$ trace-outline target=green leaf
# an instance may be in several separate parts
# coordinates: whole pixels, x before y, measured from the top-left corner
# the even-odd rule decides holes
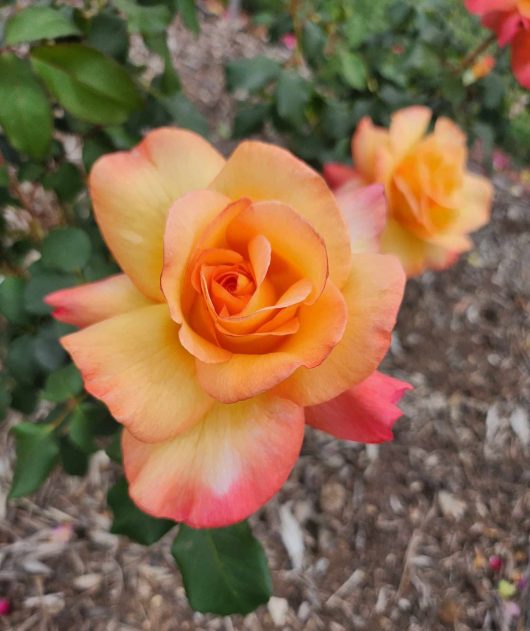
[[[278,77],[281,71],[281,67],[279,63],[265,56],[259,56],[249,59],[242,59],[229,62],[226,66],[226,80],[228,89],[231,91],[238,89],[243,89],[252,92],[259,90]]]
[[[160,101],[172,117],[174,122],[180,126],[196,132],[204,136],[208,135],[208,123],[204,117],[182,92],[174,95],[160,98]]]
[[[29,162],[24,162],[20,167],[17,174],[19,181],[23,181],[36,182],[42,178],[45,173],[45,169],[42,165]]]
[[[339,61],[340,73],[346,84],[355,89],[361,90],[366,87],[367,75],[367,68],[361,56],[355,53],[343,50],[339,54]]]
[[[128,486],[125,478],[121,478],[110,488],[107,498],[108,503],[113,513],[113,521],[111,529],[111,533],[125,535],[135,541],[144,545],[151,545],[157,541],[173,527],[176,523],[170,520],[154,518],[142,512],[133,502],[130,498],[128,492]]]
[[[13,479],[9,497],[14,498],[25,496],[35,492],[47,478],[57,461],[59,453],[59,446],[56,438],[53,433],[53,426],[46,424],[36,424],[24,422],[15,426],[12,430],[15,440],[16,460]]]
[[[154,33],[159,34],[164,33],[171,19],[171,13],[168,7],[161,4],[152,6],[143,6],[132,0],[114,0],[114,4],[127,16],[127,25],[130,33]]]
[[[321,118],[322,129],[328,137],[336,140],[340,140],[347,137],[351,137],[353,123],[352,110],[349,104],[329,99],[326,102]]]
[[[269,104],[263,103],[245,104],[241,106],[235,114],[233,128],[233,138],[242,138],[255,133],[259,132],[262,128],[271,109]]]
[[[80,31],[63,13],[56,9],[50,7],[40,6],[30,6],[13,15],[7,22],[5,28],[5,45],[12,45],[44,39],[54,39],[67,36],[79,35]]]
[[[300,125],[304,120],[304,112],[305,108],[308,103],[312,93],[312,87],[310,83],[293,70],[288,69],[281,72],[276,89],[276,106],[278,114],[281,118],[295,126]]]
[[[94,438],[96,426],[94,417],[91,413],[91,408],[83,405],[78,405],[73,411],[69,418],[69,423],[68,427],[70,441],[79,449],[86,454],[94,453],[98,449]]]
[[[68,203],[73,201],[84,187],[84,180],[78,168],[71,163],[67,162],[63,162],[57,169],[46,174],[42,179],[42,183],[45,188],[49,190],[53,190],[57,195],[60,201]]]
[[[171,551],[181,570],[188,599],[192,608],[197,611],[226,615],[237,613],[245,614],[251,612],[258,606],[267,602],[271,593],[271,581],[264,552],[260,544],[253,536],[247,522],[243,522],[226,528],[197,530],[181,525]]]
[[[103,137],[97,137],[95,138],[88,138],[84,140],[82,156],[84,166],[87,173],[91,169],[96,160],[103,155],[112,151],[113,151],[112,143]]]
[[[25,384],[32,384],[36,376],[39,372],[38,366],[36,365],[34,349],[34,338],[26,333],[10,341],[5,362],[9,372],[16,381]]]
[[[500,108],[501,104],[506,92],[504,85],[503,77],[496,73],[492,73],[484,78],[482,81],[483,99],[483,103],[485,107],[491,109]]]
[[[50,105],[46,95],[40,84],[34,76],[28,63],[9,53],[1,53],[0,58],[0,124],[13,147],[35,159],[43,159],[48,152],[52,138],[52,114]]]
[[[75,329],[69,325],[55,321],[51,321],[40,326],[38,332],[34,339],[34,356],[39,368],[46,372],[50,372],[59,369],[65,362],[66,354],[59,342],[59,337]],[[69,330],[65,330],[67,326]]]
[[[0,312],[10,323],[21,325],[27,323],[28,319],[24,307],[24,298],[25,280],[21,278],[13,276],[8,276],[0,283]]]
[[[200,32],[200,27],[197,15],[196,8],[196,4],[195,0],[177,0],[177,9],[180,16],[186,28],[196,34]]]
[[[11,392],[11,407],[14,409],[19,411],[23,414],[31,414],[35,410],[38,400],[38,393],[34,386],[21,383],[18,383]]]
[[[89,456],[75,445],[68,436],[61,436],[59,445],[61,465],[66,473],[70,475],[83,476],[87,474],[89,462]]]
[[[164,62],[164,70],[161,76],[154,80],[153,85],[159,89],[166,95],[171,95],[179,91],[181,87],[180,80],[173,65],[171,53],[167,44],[167,34],[157,34],[143,33],[143,38],[147,47],[161,57]]]
[[[104,13],[100,13],[91,20],[87,28],[85,40],[88,45],[113,58],[121,62],[126,62],[129,45],[129,39],[126,22],[119,17],[114,15]]]
[[[52,308],[45,304],[43,300],[46,295],[54,291],[75,285],[77,280],[73,275],[65,274],[40,272],[34,275],[28,282],[24,292],[25,307],[28,312],[38,315],[46,315],[52,312]]]
[[[47,377],[42,395],[44,399],[57,403],[62,402],[81,393],[83,389],[83,382],[80,374],[74,364],[70,364],[52,373]]]
[[[87,263],[90,257],[92,249],[90,239],[84,231],[78,228],[59,228],[50,232],[43,241],[42,248],[42,262],[45,267],[61,271],[70,272],[82,269]]]
[[[314,65],[321,63],[324,55],[324,49],[327,39],[326,35],[322,29],[311,21],[306,21],[302,30],[301,45],[304,56],[308,62]]]
[[[33,49],[31,53],[31,61],[33,68],[59,103],[69,112],[82,120],[103,125],[118,125],[124,122],[131,113],[141,107],[142,101],[139,91],[125,69],[112,59],[94,49],[78,44],[60,44],[53,46],[43,46]]]

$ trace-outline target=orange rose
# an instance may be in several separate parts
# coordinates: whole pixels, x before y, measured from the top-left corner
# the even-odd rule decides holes
[[[132,498],[145,512],[200,527],[223,526],[246,518],[278,490],[292,470],[301,446],[305,422],[347,439],[378,442],[392,438],[391,425],[401,413],[395,404],[408,385],[374,372],[388,347],[404,284],[402,268],[394,257],[358,251],[374,231],[373,226],[356,220],[360,215],[379,216],[384,210],[381,186],[360,191],[348,217],[343,217],[322,177],[285,150],[258,142],[242,143],[227,161],[203,139],[184,130],[160,129],[150,133],[135,150],[107,155],[94,164],[89,183],[95,213],[102,235],[125,273],[81,287],[56,292],[47,297],[57,319],[87,328],[62,338],[62,343],[80,369],[88,392],[105,402],[115,418],[125,426],[122,443],[124,465]]]
[[[349,207],[348,191],[376,181],[384,185],[388,204],[388,219],[380,241],[380,251],[398,255],[409,277],[430,268],[441,269],[453,263],[460,254],[473,246],[467,234],[485,224],[489,219],[493,190],[491,184],[486,178],[469,172],[466,168],[467,159],[466,136],[453,122],[442,117],[437,120],[432,133],[426,134],[432,114],[427,107],[413,106],[394,113],[388,130],[374,125],[368,116],[361,120],[351,142],[355,169],[333,164],[326,165],[324,173],[331,186],[335,187],[339,204],[345,212]]]

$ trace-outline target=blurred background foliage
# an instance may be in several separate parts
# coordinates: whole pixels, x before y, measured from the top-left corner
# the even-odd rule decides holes
[[[12,428],[17,457],[10,497],[18,498],[35,492],[58,464],[70,475],[85,475],[91,455],[101,448],[119,463],[119,427],[103,405],[84,392],[81,378],[57,340],[74,328],[53,320],[43,297],[51,291],[100,279],[118,271],[93,219],[85,181],[93,162],[104,153],[134,147],[145,130],[163,125],[184,126],[208,137],[209,124],[184,94],[168,48],[167,29],[177,15],[194,34],[200,29],[194,0],[90,0],[75,2],[6,2],[0,12],[0,298],[0,420],[13,408],[23,419]],[[517,86],[510,72],[508,53],[490,45],[498,63],[490,74],[477,80],[468,73],[489,34],[465,11],[460,0],[246,0],[242,7],[253,25],[263,31],[269,40],[290,50],[282,64],[274,55],[228,61],[225,84],[238,101],[230,132],[217,130],[218,135],[237,139],[269,129],[300,156],[318,167],[330,160],[348,161],[351,135],[362,116],[370,114],[377,123],[386,124],[393,110],[419,102],[455,119],[469,134],[471,141],[480,138],[485,156],[499,145],[521,161],[529,160],[530,122],[527,94]],[[270,596],[270,582],[262,550],[244,523],[222,532],[181,529],[173,547],[194,609],[225,614],[252,609]],[[147,545],[162,537],[175,524],[143,515],[128,498],[126,481],[122,477],[109,492],[109,505],[114,514],[113,530]],[[193,568],[193,549],[199,549],[212,582],[205,586]],[[232,551],[236,540],[253,575],[252,581],[241,569]],[[159,56],[158,73],[137,50],[146,50]],[[216,559],[226,556],[225,572],[217,574]]]
[[[283,135],[297,154],[318,166],[329,160],[346,161],[350,155],[350,139],[356,125],[363,116],[370,115],[376,123],[387,125],[392,111],[413,104],[425,104],[432,108],[435,114],[452,117],[469,135],[470,142],[480,138],[486,159],[490,156],[494,146],[502,147],[521,162],[528,162],[530,151],[530,111],[528,107],[528,93],[517,84],[510,71],[508,50],[499,50],[490,33],[481,27],[478,20],[467,12],[461,0],[356,0],[352,2],[337,0],[248,0],[245,4],[251,12],[254,23],[265,27],[272,41],[284,42],[294,47],[290,60],[282,67],[262,58],[229,62],[227,69],[227,84],[241,101],[234,125],[234,135],[239,137],[258,132],[269,122]],[[495,68],[484,78],[473,77],[473,65],[487,53],[496,58]]]

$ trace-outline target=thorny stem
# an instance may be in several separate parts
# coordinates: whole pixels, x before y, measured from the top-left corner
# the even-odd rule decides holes
[[[484,40],[464,58],[460,65],[455,68],[455,74],[460,74],[473,64],[473,63],[491,44],[495,42],[496,38],[495,33],[492,33]]]
[[[60,430],[62,425],[72,411],[86,398],[86,394],[82,394],[71,398],[66,402],[65,406],[61,412],[54,420],[49,423],[49,426],[55,431]]]
[[[300,21],[299,8],[299,0],[290,0],[289,11],[293,25],[296,42],[294,53],[292,60],[292,66],[298,67],[302,65],[303,61],[303,57],[301,51],[302,26]]]

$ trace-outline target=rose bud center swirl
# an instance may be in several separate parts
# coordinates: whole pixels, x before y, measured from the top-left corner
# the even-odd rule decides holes
[[[323,291],[327,278],[327,254],[322,241],[313,229],[289,206],[275,202],[251,202],[245,198],[231,204],[207,226],[188,262],[187,279],[183,286],[181,298],[187,322],[197,334],[223,349],[237,353],[260,353],[278,349],[288,337],[298,332],[300,325],[298,314],[301,305],[311,305]],[[309,278],[306,273],[307,246],[299,247],[300,237],[291,228],[298,228],[311,235],[313,254],[321,269],[309,267]]]

